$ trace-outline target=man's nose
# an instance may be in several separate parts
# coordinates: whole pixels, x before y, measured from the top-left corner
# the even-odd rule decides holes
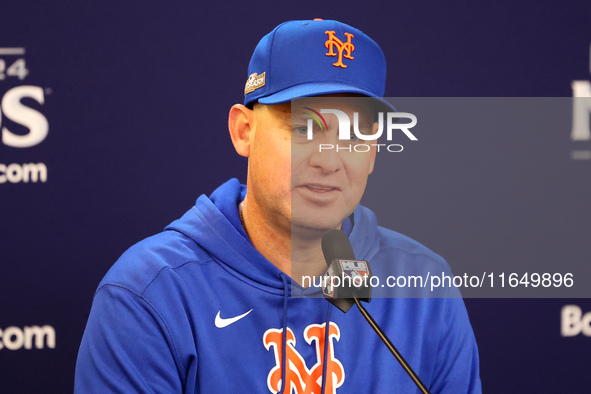
[[[343,145],[340,149],[338,144],[339,142],[338,137],[336,133],[328,133],[314,146],[314,150],[311,155],[309,160],[310,166],[320,168],[325,173],[330,173],[338,171],[343,167],[342,152],[338,152],[343,150],[344,146]]]

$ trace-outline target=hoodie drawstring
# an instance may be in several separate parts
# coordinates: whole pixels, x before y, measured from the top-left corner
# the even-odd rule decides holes
[[[329,339],[330,327],[330,322],[332,307],[331,309],[331,304],[327,301],[327,310],[325,322],[325,332],[324,349],[323,364],[322,385],[322,389],[321,394],[325,394],[326,384],[327,372],[328,360],[327,362],[328,352],[328,345],[330,338]]]
[[[284,292],[283,308],[282,327],[283,339],[282,344],[282,359],[281,363],[282,377],[282,387],[281,391],[285,392],[286,384],[286,370],[287,336],[287,328],[288,292],[288,288],[287,279],[284,274],[280,274],[283,282]]]
[[[281,365],[282,377],[281,384],[282,386],[279,391],[285,394],[286,384],[286,368],[287,364],[286,360],[287,346],[287,321],[288,317],[287,313],[288,309],[288,300],[289,296],[287,278],[282,272],[280,276],[283,282],[284,293],[283,304],[282,331],[282,356]],[[328,362],[328,351],[329,347],[328,345],[329,341],[331,312],[332,311],[331,304],[327,302],[327,309],[325,321],[325,331],[323,355],[322,389],[321,394],[325,394]]]

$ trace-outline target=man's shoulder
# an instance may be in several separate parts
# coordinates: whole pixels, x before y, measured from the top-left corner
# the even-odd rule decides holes
[[[370,209],[364,206],[359,205],[355,212],[355,225],[350,236],[354,245],[359,253],[369,258],[389,256],[395,259],[405,258],[414,260],[429,261],[437,265],[448,266],[442,257],[421,243],[412,238],[401,233],[378,225],[378,219],[374,212]]]
[[[107,285],[120,286],[139,295],[166,270],[178,271],[189,264],[206,264],[212,261],[212,257],[192,239],[179,232],[172,230],[167,230],[147,238],[137,243],[124,252],[107,273],[99,285],[99,289]]]
[[[402,258],[406,261],[411,261],[416,263],[420,262],[424,264],[428,264],[434,267],[438,267],[447,269],[449,267],[444,258],[416,240],[396,231],[382,227],[378,227],[378,232],[379,248],[378,255],[388,255],[399,259]]]

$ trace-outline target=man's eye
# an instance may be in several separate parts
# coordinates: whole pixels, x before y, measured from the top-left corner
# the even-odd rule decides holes
[[[307,135],[307,127],[303,126],[301,127],[293,127],[292,129],[292,133],[299,136],[303,136]]]
[[[350,136],[350,137],[349,141],[351,142],[355,142],[359,140],[359,138],[354,134],[356,133],[352,133]]]

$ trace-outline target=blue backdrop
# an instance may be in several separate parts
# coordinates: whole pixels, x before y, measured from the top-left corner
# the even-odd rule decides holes
[[[292,4],[264,1],[223,4],[219,2],[167,2],[63,1],[50,3],[6,0],[0,6],[0,126],[3,130],[0,150],[0,392],[65,392],[72,391],[75,360],[96,285],[125,248],[161,229],[191,206],[199,194],[208,193],[231,176],[245,181],[246,161],[234,153],[227,130],[227,115],[230,105],[241,101],[248,61],[258,39],[284,20],[317,18],[337,19],[362,29],[381,45],[388,61],[387,97],[504,97],[572,97],[571,81],[590,80],[591,2],[535,0],[486,2],[462,1],[432,2],[416,1],[339,3],[302,1]],[[584,392],[589,379],[591,327],[574,336],[561,336],[561,311],[564,305],[576,305],[585,313],[591,311],[589,299],[466,299],[481,354],[481,374],[485,393],[536,393]],[[443,185],[440,174],[413,167],[404,168],[406,185],[398,198],[408,209],[398,215],[396,229],[415,238],[450,260],[458,246],[443,241],[463,237],[462,229],[446,212],[464,193],[465,166],[451,166],[457,171],[449,175],[456,192],[441,193],[432,205],[414,197],[412,182]],[[591,159],[571,160],[571,151],[591,151],[591,141],[571,141],[569,123],[560,131],[561,147],[548,146],[554,139],[542,139],[513,157],[515,168],[530,161],[532,149],[564,149],[564,160],[556,166],[575,166],[583,196],[563,195],[563,205],[546,209],[570,210],[570,201],[590,195]],[[583,242],[590,242],[589,210],[583,211],[574,235]],[[423,169],[453,162],[454,157],[436,154],[420,163]],[[497,237],[504,230],[498,222],[481,227],[483,240]],[[475,256],[488,252],[480,242],[462,243],[465,253]],[[546,195],[540,193],[532,203],[547,207]],[[532,228],[525,227],[520,236],[530,243]],[[551,258],[561,259],[561,245],[557,243]],[[574,256],[583,264],[588,264],[589,254]],[[469,138],[458,149],[471,149]],[[494,159],[506,166],[502,153]],[[15,147],[15,138],[25,147]],[[482,209],[499,209],[493,204]]]

